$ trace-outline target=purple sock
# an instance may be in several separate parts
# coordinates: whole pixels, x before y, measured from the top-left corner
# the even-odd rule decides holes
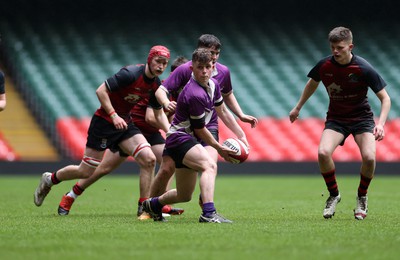
[[[207,202],[209,203],[204,203],[203,206],[203,216],[208,217],[211,215],[212,215],[212,213],[216,211],[215,207],[213,202]]]
[[[157,197],[153,197],[155,198],[152,198],[150,202],[151,206],[152,209],[156,212],[161,212],[162,208],[165,205],[163,205],[159,202],[159,198]]]

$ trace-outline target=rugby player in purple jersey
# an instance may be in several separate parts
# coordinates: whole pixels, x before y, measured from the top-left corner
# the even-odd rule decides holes
[[[222,44],[216,36],[209,34],[202,34],[198,40],[198,48],[205,48],[211,52],[212,56],[212,62],[214,66],[212,73],[212,78],[217,80],[220,86],[223,99],[228,108],[243,122],[250,123],[253,128],[258,124],[258,120],[254,117],[243,113],[239,105],[233,92],[230,75],[228,67],[218,62]],[[179,66],[162,84],[156,92],[156,96],[160,104],[168,111],[173,112],[176,107],[176,102],[169,99],[167,94],[176,100],[183,88],[190,79],[192,74],[191,65],[192,67],[192,61],[188,61],[188,62]],[[167,185],[175,170],[175,165],[172,159],[165,151],[163,154],[163,161],[151,185],[151,196],[158,196],[164,193],[166,190]],[[214,125],[208,128],[212,127],[214,136],[218,142],[218,123],[216,120]],[[247,140],[243,140],[247,146],[248,144]],[[199,202],[202,207],[201,196]],[[215,157],[216,162],[219,157]]]
[[[160,196],[151,198],[142,203],[144,210],[150,214],[155,221],[164,221],[161,210],[164,205],[190,201],[195,188],[198,171],[200,175],[200,189],[203,202],[203,210],[198,222],[215,223],[232,223],[232,221],[217,213],[214,203],[215,180],[217,173],[216,157],[220,154],[225,160],[229,161],[228,155],[232,150],[219,144],[211,130],[218,126],[213,124],[217,115],[232,132],[241,140],[246,140],[245,135],[233,116],[224,105],[218,82],[211,78],[213,69],[212,54],[208,49],[198,48],[193,52],[191,69],[194,74],[183,89],[177,100],[176,112],[166,139],[166,151],[172,158],[176,167],[176,189],[169,190]]]
[[[336,179],[334,162],[332,158],[333,153],[339,145],[343,145],[347,137],[352,134],[359,149],[362,160],[358,190],[356,198],[356,206],[354,210],[354,218],[361,220],[368,216],[368,202],[367,193],[369,185],[374,175],[376,164],[376,141],[382,141],[385,135],[384,127],[391,105],[390,97],[385,89],[386,83],[371,65],[364,59],[352,53],[353,47],[353,37],[350,29],[343,27],[336,27],[328,35],[332,55],[324,58],[317,63],[308,74],[309,79],[295,107],[290,111],[289,116],[292,123],[298,118],[301,108],[318,87],[320,80],[324,84],[330,100],[325,124],[318,150],[318,160],[321,173],[330,194],[323,211],[324,218],[332,218],[337,205],[341,199]],[[374,116],[368,101],[367,94],[369,87],[375,94],[381,102],[381,109],[376,125],[374,121]]]

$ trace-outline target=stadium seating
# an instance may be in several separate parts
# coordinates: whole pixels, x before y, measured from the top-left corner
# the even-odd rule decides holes
[[[87,22],[79,25],[72,22],[55,24],[47,23],[35,27],[22,17],[15,23],[0,23],[0,28],[6,36],[4,42],[6,52],[19,74],[19,82],[25,86],[26,95],[42,114],[48,129],[54,129],[59,143],[69,150],[69,156],[77,159],[81,157],[86,138],[88,121],[99,104],[95,94],[96,88],[108,77],[117,71],[120,67],[128,64],[145,62],[148,49],[155,44],[165,44],[172,50],[172,56],[183,55],[189,58],[196,43],[196,39],[203,31],[194,30],[187,24],[180,24],[180,31],[172,30],[176,24],[167,25],[163,32],[147,30],[145,37],[135,37],[128,25],[123,26],[112,21],[104,34],[96,30],[96,23]],[[213,32],[222,39],[223,45],[220,61],[230,67],[235,94],[244,112],[259,117],[260,123],[256,129],[249,129],[248,125],[243,125],[252,146],[250,160],[291,161],[315,161],[318,143],[328,103],[325,89],[321,86],[301,111],[301,120],[291,125],[287,117],[289,112],[296,103],[307,80],[306,74],[319,59],[329,54],[329,45],[324,43],[326,36],[325,28],[315,25],[312,29],[295,24],[282,26],[273,22],[262,26],[249,26],[244,29],[239,22],[231,20],[228,27],[216,28]],[[399,40],[399,34],[392,34],[393,38],[384,37],[389,32],[374,35],[374,39],[367,37],[369,32],[361,27],[356,29],[358,37],[369,40],[356,45],[355,52],[369,60],[378,70],[388,83],[388,91],[393,96],[399,96],[400,74],[400,49],[395,42]],[[379,144],[378,158],[385,161],[400,160],[400,154],[399,137],[395,128],[399,127],[400,105],[394,101],[389,117],[387,140]],[[359,160],[356,146],[352,142],[335,153],[336,159],[344,161]],[[380,106],[379,100],[371,95],[371,105],[378,113]],[[221,139],[229,137],[229,131],[222,127],[221,132]]]

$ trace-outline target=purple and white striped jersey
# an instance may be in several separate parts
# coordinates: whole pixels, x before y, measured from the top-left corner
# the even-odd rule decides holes
[[[223,102],[218,82],[214,79],[209,79],[209,86],[206,88],[200,85],[191,77],[189,81],[183,89],[178,98],[177,103],[176,112],[172,124],[167,134],[166,143],[166,148],[175,147],[191,139],[195,138],[200,141],[195,135],[193,130],[197,128],[199,129],[205,127],[208,129],[218,129],[218,124],[215,124],[218,118],[215,110],[215,106],[219,106]]]

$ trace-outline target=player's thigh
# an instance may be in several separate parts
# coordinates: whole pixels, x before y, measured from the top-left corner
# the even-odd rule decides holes
[[[325,129],[322,133],[318,149],[318,153],[321,154],[332,154],[337,147],[342,143],[344,139],[344,135],[340,133],[330,129]]]
[[[215,166],[216,163],[207,151],[202,145],[198,144],[196,144],[196,145],[189,149],[185,155],[183,159],[183,164],[192,169],[198,171],[203,171],[208,167]]]
[[[127,139],[126,139],[119,143],[119,147],[126,153],[130,155],[132,155],[138,146],[138,145],[146,143],[148,143],[145,137],[141,134],[137,134]]]
[[[88,147],[86,147],[84,153],[85,156],[88,157],[93,158],[100,161],[100,159],[101,161],[105,152],[105,150],[103,151],[99,151],[95,149]]]
[[[375,138],[373,134],[369,132],[365,132],[365,133],[358,134],[354,136],[355,141],[359,148],[362,158],[367,159],[374,160],[376,153],[376,143]]]
[[[212,159],[216,162],[218,161],[218,153],[216,149],[211,146],[205,146],[205,148],[209,154]]]

